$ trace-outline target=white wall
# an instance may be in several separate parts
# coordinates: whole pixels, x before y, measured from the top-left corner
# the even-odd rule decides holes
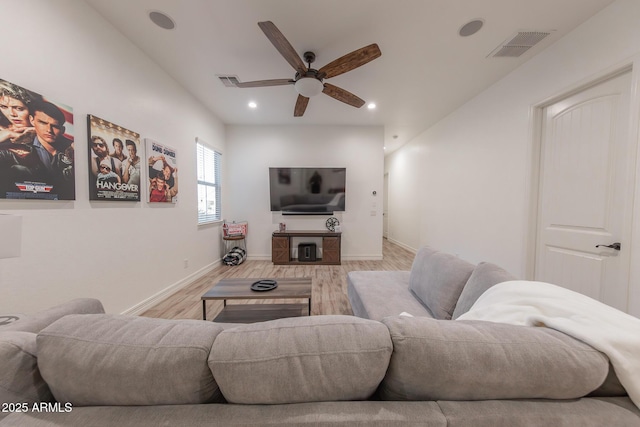
[[[327,216],[283,216],[279,213],[270,213],[268,167],[346,167],[346,211],[334,213],[342,225],[342,259],[382,259],[382,199],[384,154],[383,149],[384,135],[382,126],[246,126],[235,125],[226,127],[227,147],[225,154],[230,180],[225,187],[225,195],[229,201],[226,220],[246,220],[250,223],[247,239],[248,257],[256,259],[271,259],[271,235],[280,222],[285,222],[290,230],[324,230]]]
[[[0,1],[0,13],[3,17],[5,37],[0,40],[3,59],[0,63],[0,77],[70,106],[74,108],[76,165],[76,202],[0,201],[0,213],[23,215],[22,257],[0,260],[0,313],[31,312],[80,296],[100,298],[108,312],[123,312],[173,285],[177,285],[220,258],[218,226],[196,227],[195,137],[199,137],[224,149],[224,125],[88,6],[83,1],[63,0],[33,1]],[[92,114],[178,149],[179,201],[175,206],[153,206],[145,202],[89,202],[87,161],[88,153],[86,114]],[[189,259],[189,268],[184,268],[183,259]]]
[[[404,146],[385,160],[390,179],[390,237],[414,248],[427,244],[452,253],[473,262],[488,261],[497,263],[517,276],[524,277],[528,261],[527,251],[529,227],[533,136],[531,112],[533,106],[636,59],[640,50],[640,3],[636,0],[618,0],[575,30]],[[402,211],[416,207],[415,199],[419,201],[418,215],[408,215]],[[634,73],[637,87],[639,69],[635,66]],[[637,294],[640,284],[635,283],[632,295]],[[640,312],[639,300],[635,309]]]

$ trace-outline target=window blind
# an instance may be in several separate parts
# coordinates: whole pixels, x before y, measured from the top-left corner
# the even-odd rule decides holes
[[[197,174],[198,196],[198,224],[201,224],[221,220],[221,188],[220,183],[221,153],[197,141]]]

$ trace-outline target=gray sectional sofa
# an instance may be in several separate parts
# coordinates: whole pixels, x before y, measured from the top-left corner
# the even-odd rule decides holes
[[[469,265],[449,255],[423,247],[417,255],[411,272],[353,272],[348,275],[349,294],[356,316],[319,316],[291,318],[246,325],[233,325],[191,320],[169,320],[105,314],[99,301],[88,299],[74,301],[0,328],[0,426],[431,426],[435,427],[490,426],[640,426],[640,411],[627,396],[610,370],[607,357],[582,342],[554,330],[477,321],[450,321],[485,289],[510,275],[492,264]]]
[[[348,286],[347,291],[354,315],[364,318],[379,320],[389,316],[396,316],[403,313],[418,317],[425,317],[446,320],[456,319],[468,310],[482,293],[495,284],[516,279],[517,278],[495,264],[483,262],[476,266],[450,254],[441,252],[429,247],[423,247],[418,250],[410,271],[355,271],[348,273],[347,280]]]

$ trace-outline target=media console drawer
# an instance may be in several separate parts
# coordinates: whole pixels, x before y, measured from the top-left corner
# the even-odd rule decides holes
[[[341,232],[318,231],[312,230],[293,230],[283,232],[275,231],[272,235],[272,262],[275,264],[285,265],[292,264],[310,264],[341,265]],[[295,237],[321,237],[322,258],[318,258],[314,261],[301,261],[292,257],[291,251],[292,247],[291,239]]]

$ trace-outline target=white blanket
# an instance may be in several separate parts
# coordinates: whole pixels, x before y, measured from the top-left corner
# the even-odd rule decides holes
[[[510,281],[495,285],[485,292],[475,303],[468,312],[459,317],[458,320],[481,320],[520,325],[543,326],[557,330],[585,342],[608,356],[621,383],[636,406],[640,407],[640,319],[627,314],[586,296],[549,283],[529,281]]]

